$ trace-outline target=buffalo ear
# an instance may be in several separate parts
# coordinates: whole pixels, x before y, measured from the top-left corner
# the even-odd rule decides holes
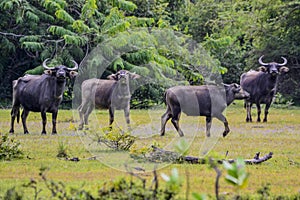
[[[74,71],[70,71],[69,74],[70,78],[73,78],[77,76],[78,74],[78,72]]]
[[[234,87],[236,88],[240,88],[240,85],[236,83],[233,83]]]
[[[267,68],[263,66],[260,66],[258,69],[258,71],[265,72],[267,71]]]
[[[141,77],[141,76],[135,73],[130,73],[130,78],[133,79],[137,79]]]
[[[116,74],[112,74],[108,76],[107,79],[112,80],[118,80],[118,78]]]
[[[44,70],[44,74],[51,75],[52,75],[52,71],[50,70]]]
[[[279,73],[287,73],[289,70],[289,68],[282,66],[284,67],[280,67],[279,71],[281,72]]]

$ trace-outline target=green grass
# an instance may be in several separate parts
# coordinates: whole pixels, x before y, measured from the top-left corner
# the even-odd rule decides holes
[[[105,181],[110,181],[123,176],[128,176],[124,170],[124,160],[129,153],[116,153],[101,147],[88,144],[85,138],[99,131],[99,127],[108,126],[108,111],[97,111],[91,116],[90,131],[76,131],[78,119],[77,111],[65,110],[59,110],[57,126],[58,135],[50,135],[52,125],[51,120],[51,115],[48,115],[48,122],[47,127],[48,135],[41,137],[41,119],[39,113],[30,113],[28,120],[29,135],[24,135],[21,124],[15,124],[15,133],[12,137],[21,142],[21,147],[25,154],[23,159],[0,162],[0,196],[8,189],[14,186],[21,188],[22,184],[29,182],[30,178],[40,179],[38,175],[40,167],[48,167],[47,177],[52,180],[65,182],[68,186],[78,188],[83,187],[95,194]],[[223,159],[227,151],[229,152],[227,158],[252,158],[258,151],[263,155],[271,151],[275,154],[272,159],[259,165],[248,165],[247,170],[250,174],[248,187],[241,192],[245,194],[253,194],[266,183],[271,183],[271,193],[288,195],[298,193],[300,189],[300,181],[299,177],[300,171],[300,108],[287,109],[270,108],[269,123],[245,123],[245,112],[240,102],[235,105],[231,105],[226,113],[231,131],[226,138],[220,138],[224,126],[214,118],[213,123],[217,127],[213,133],[212,141],[205,141],[205,119],[201,117],[189,117],[182,115],[181,124],[187,140],[192,143],[188,154],[194,156],[200,156],[204,144],[206,149],[211,150],[209,154]],[[165,110],[131,110],[133,133],[139,135],[134,147],[139,148],[155,143],[166,149],[172,150],[180,138],[169,121],[167,125],[167,131],[164,137],[159,137],[160,117]],[[174,164],[160,166],[158,174],[163,173],[170,174],[171,169],[176,167],[183,178],[189,177],[189,191],[214,195],[215,172],[206,165]],[[10,127],[10,110],[0,110],[0,130],[2,134],[7,133]],[[69,157],[80,157],[80,162],[67,161],[56,157],[61,141],[66,145]],[[233,187],[224,182],[224,173],[220,183],[220,193],[234,193]],[[119,111],[116,117],[120,127],[125,127],[123,112]],[[146,163],[132,163],[152,170],[154,164]],[[149,172],[140,176],[147,179],[150,186],[153,175]],[[94,154],[104,157],[99,160],[89,160]],[[26,188],[24,192],[28,195],[33,191]],[[182,195],[184,195],[187,184],[185,180]],[[49,195],[43,187],[42,195]],[[254,120],[257,111],[253,109]],[[204,141],[209,142],[205,146]],[[224,172],[223,168],[220,164],[220,168]]]

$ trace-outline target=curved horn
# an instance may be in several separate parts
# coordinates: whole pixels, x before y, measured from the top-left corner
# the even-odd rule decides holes
[[[76,61],[74,60],[72,60],[70,61],[74,63],[74,67],[72,68],[67,68],[68,70],[73,71],[78,70],[78,66],[79,67]]]
[[[44,64],[42,64],[45,69],[50,70],[54,69],[54,67],[48,67],[46,64],[46,62],[50,59],[48,58],[44,60],[43,63]]]
[[[281,57],[284,61],[284,62],[280,64],[279,62],[278,65],[279,66],[283,66],[287,64],[287,59],[285,57]]]
[[[265,56],[263,55],[258,59],[260,60],[258,60],[261,65],[266,66],[268,65],[268,63],[264,63],[262,60],[262,58]]]

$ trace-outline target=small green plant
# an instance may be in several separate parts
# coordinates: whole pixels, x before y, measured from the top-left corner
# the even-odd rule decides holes
[[[294,104],[293,99],[286,97],[284,97],[281,93],[277,93],[275,96],[274,104],[276,107],[283,108],[287,108],[293,105]]]
[[[0,134],[0,160],[9,160],[22,158],[24,153],[23,152],[20,148],[20,142],[15,141],[15,139],[8,136],[8,134],[1,135],[1,132]]]
[[[129,133],[124,132],[120,129],[114,129],[110,130],[106,128],[103,128],[100,134],[95,134],[96,140],[98,143],[102,143],[111,148],[115,150],[124,151],[128,151],[135,141],[135,137],[133,136]]]
[[[160,187],[157,175],[156,170],[153,171],[153,181],[150,187],[147,187],[146,180],[138,175],[130,172],[127,172],[131,175],[131,179],[129,180],[123,177],[117,180],[106,182],[99,189],[96,194],[92,194],[92,193],[82,188],[70,188],[64,183],[60,181],[58,182],[48,179],[46,175],[49,168],[45,167],[41,167],[39,175],[41,179],[37,180],[31,179],[28,183],[23,185],[23,187],[31,190],[32,192],[33,199],[46,199],[51,198],[49,197],[45,197],[41,198],[41,187],[46,186],[46,190],[50,192],[52,199],[64,199],[68,200],[81,199],[85,199],[89,200],[96,199],[100,200],[113,199],[147,199],[151,200],[162,199],[176,199],[178,194],[181,189],[181,180],[176,169],[173,169],[171,176],[164,175],[165,179],[167,179],[167,183],[165,187]],[[27,198],[23,194],[15,190],[15,188],[10,188],[6,193],[5,199],[14,199],[19,200]],[[134,178],[138,178],[135,181]],[[138,180],[142,181],[141,182],[137,181]]]
[[[266,183],[268,184],[261,185],[263,186],[257,190],[257,193],[260,194],[262,199],[267,199],[269,198],[271,194],[270,189],[271,191],[270,187],[270,183]]]
[[[15,187],[11,187],[13,188],[7,190],[3,198],[3,200],[20,200],[24,199],[23,196],[23,194],[18,191],[17,191]],[[2,199],[1,196],[0,199]]]
[[[181,138],[178,142],[174,147],[177,153],[181,154],[181,156],[185,156],[189,153],[188,152],[189,145],[185,138]]]
[[[68,156],[68,152],[67,154],[68,148],[68,147],[66,143],[62,141],[59,141],[58,146],[58,152],[57,157],[60,158],[67,158]]]
[[[166,182],[167,183],[165,191],[165,199],[172,199],[174,194],[175,195],[178,194],[180,192],[182,184],[182,180],[180,176],[179,175],[178,170],[175,168],[173,168],[171,172],[171,175],[169,176],[163,173],[162,172],[161,176]]]
[[[238,158],[235,162],[231,164],[227,161],[223,161],[223,165],[227,173],[225,177],[225,180],[230,184],[234,186],[238,192],[241,192],[239,191],[247,186],[249,174],[246,171],[244,159]]]
[[[206,200],[207,198],[205,194],[203,194],[193,193],[192,195],[195,200]]]

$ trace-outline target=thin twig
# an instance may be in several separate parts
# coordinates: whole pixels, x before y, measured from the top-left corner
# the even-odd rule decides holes
[[[8,36],[21,37],[27,36],[25,35],[20,34],[8,33],[0,32],[0,34]]]

